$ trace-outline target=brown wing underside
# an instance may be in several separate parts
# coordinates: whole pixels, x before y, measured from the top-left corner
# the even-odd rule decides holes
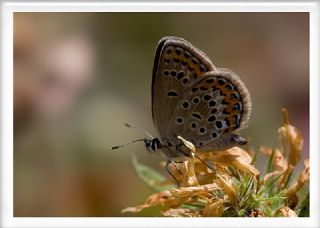
[[[181,98],[185,96],[186,88],[191,85],[194,81],[200,79],[205,72],[216,70],[216,68],[205,54],[200,50],[196,48],[190,43],[183,39],[175,37],[166,37],[161,39],[158,45],[155,57],[154,63],[152,83],[152,110],[153,120],[156,127],[161,135],[166,135],[168,130],[168,124],[177,103]]]

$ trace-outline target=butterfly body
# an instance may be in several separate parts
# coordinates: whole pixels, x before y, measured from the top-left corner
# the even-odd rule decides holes
[[[181,158],[187,157],[191,155],[191,151],[176,136],[180,136],[194,144],[198,152],[219,151],[243,144],[247,141],[236,133],[247,124],[251,110],[251,103],[250,96],[244,84],[236,74],[230,70],[215,67],[207,55],[187,41],[181,38],[175,37],[164,37],[159,42],[155,56],[153,71],[152,86],[152,111],[154,123],[161,137],[150,140],[158,140],[160,146],[156,148],[165,154],[168,159]]]

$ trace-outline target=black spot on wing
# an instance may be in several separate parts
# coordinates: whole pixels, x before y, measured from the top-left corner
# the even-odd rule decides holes
[[[168,91],[167,94],[167,96],[172,97],[177,97],[178,95],[176,91],[170,90],[172,91]]]

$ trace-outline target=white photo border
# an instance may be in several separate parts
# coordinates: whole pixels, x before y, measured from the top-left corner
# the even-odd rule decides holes
[[[319,39],[319,18],[320,4],[318,0],[300,1],[232,1],[221,1],[169,1],[171,2],[161,1],[150,2],[138,1],[74,2],[49,1],[51,2],[4,1],[0,2],[1,18],[1,66],[1,128],[0,143],[1,147],[0,160],[1,164],[0,215],[0,227],[7,227],[125,227],[245,227],[320,227],[320,218],[319,214],[320,208],[320,184],[319,127],[319,62]],[[233,218],[149,218],[124,217],[108,217],[102,218],[84,217],[80,218],[68,217],[59,218],[55,217],[50,218],[38,217],[13,217],[13,210],[13,16],[14,12],[308,12],[310,21],[310,88],[310,164],[311,168],[310,185],[310,218],[263,218],[255,219]]]

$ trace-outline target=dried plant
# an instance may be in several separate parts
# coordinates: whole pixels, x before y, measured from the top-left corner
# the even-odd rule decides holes
[[[278,129],[279,139],[279,148],[269,148],[261,145],[257,152],[236,147],[223,151],[209,153],[197,154],[199,158],[193,156],[184,162],[170,168],[182,187],[177,187],[169,180],[159,173],[133,159],[134,166],[140,178],[156,192],[147,198],[144,204],[123,209],[122,213],[133,216],[155,216],[178,217],[295,217],[309,216],[309,190],[308,185],[310,173],[309,160],[304,160],[304,168],[300,173],[295,181],[291,181],[293,172],[301,158],[303,140],[299,130],[289,123],[287,112],[284,108],[284,125]],[[261,172],[254,166],[258,153],[268,157],[267,171],[261,179]],[[196,149],[191,143],[180,137],[187,147],[196,155]]]

